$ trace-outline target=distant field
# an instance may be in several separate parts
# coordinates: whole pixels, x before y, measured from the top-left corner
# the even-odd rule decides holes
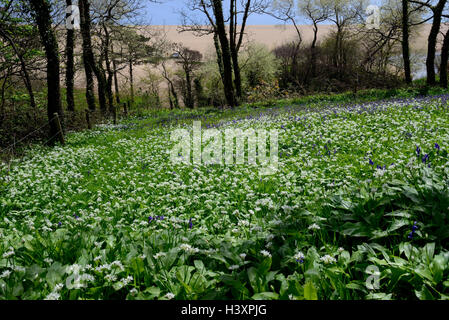
[[[297,34],[295,28],[290,25],[262,25],[254,26],[247,26],[247,34],[245,39],[246,43],[250,42],[254,42],[266,45],[268,48],[272,49],[287,42],[292,41],[297,39]],[[188,48],[199,51],[205,56],[214,51],[213,40],[213,36],[205,36],[199,37],[191,32],[180,32],[179,26],[152,26],[148,27],[166,34],[166,39],[172,42],[181,43]],[[415,52],[424,53],[426,52],[427,37],[430,30],[430,25],[423,25],[417,35],[411,39],[411,46]],[[154,69],[153,67],[145,65],[135,66],[135,79],[137,83],[146,77],[146,69]],[[313,35],[312,26],[303,25],[299,27],[302,34],[303,42],[307,43],[311,42]],[[332,31],[333,26],[327,25],[320,25],[317,39],[321,40]],[[84,76],[83,72],[77,72],[76,85],[82,87],[84,83]],[[121,77],[121,84],[126,85],[127,81],[126,77]],[[121,72],[126,75],[127,69]]]

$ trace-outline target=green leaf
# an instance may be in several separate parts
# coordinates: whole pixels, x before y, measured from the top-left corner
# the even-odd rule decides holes
[[[196,260],[195,259],[194,264],[197,270],[200,274],[204,274],[204,273],[206,270],[204,264],[201,260]]]
[[[312,282],[307,282],[304,287],[304,298],[307,300],[318,300],[317,291]]]
[[[52,264],[50,268],[48,268],[48,271],[46,275],[46,279],[47,281],[52,287],[61,282],[64,275],[66,271],[66,269],[61,263],[57,262],[56,262]]]
[[[415,291],[416,296],[421,300],[435,300],[435,298],[424,284],[422,288],[420,291],[416,290]]]
[[[143,292],[144,295],[145,293],[145,298],[150,300],[151,299],[158,298],[160,295],[160,288],[156,287],[152,287],[145,289]]]
[[[252,299],[255,300],[274,300],[278,299],[279,295],[277,293],[271,292],[261,292],[263,293],[258,293],[252,296]]]

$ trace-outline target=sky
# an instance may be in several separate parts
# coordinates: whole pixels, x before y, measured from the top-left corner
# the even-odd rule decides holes
[[[185,3],[190,0],[157,0],[162,3],[155,3],[147,2],[146,9],[147,19],[151,19],[151,25],[177,25],[181,24],[181,16],[179,11],[186,8]],[[252,14],[248,19],[248,25],[275,25],[284,24],[284,22],[276,19],[268,15]],[[367,0],[367,4],[375,4],[379,5],[383,0]],[[300,19],[299,24],[308,24],[308,22],[304,19]],[[191,13],[199,16],[203,19],[201,12]],[[224,0],[224,7],[228,7],[228,0]]]
[[[146,12],[148,16],[151,20],[151,24],[156,25],[179,25],[181,22],[181,16],[179,13],[180,10],[185,8],[185,4],[187,0],[159,0],[164,3],[151,3],[147,4]],[[248,25],[270,25],[283,24],[283,22],[276,19],[268,15],[258,15],[252,14],[248,19]],[[203,17],[200,15],[201,19]]]

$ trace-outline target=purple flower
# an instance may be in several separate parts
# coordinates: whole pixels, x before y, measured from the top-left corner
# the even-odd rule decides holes
[[[416,152],[418,156],[421,154],[421,148],[420,150],[419,146],[416,147]]]
[[[374,165],[374,163],[370,157],[369,159],[369,163],[370,165]]]
[[[408,237],[411,241],[413,239],[415,235],[417,230],[418,230],[417,222],[415,220],[413,227],[412,226],[412,230],[409,234]]]
[[[439,151],[440,151],[440,147],[438,143],[435,143],[435,148]]]
[[[422,161],[425,165],[426,163],[429,159],[429,155],[427,153],[426,155],[422,157]]]
[[[189,224],[189,229],[192,229],[193,227],[192,217],[191,219],[190,217]]]
[[[59,222],[58,225],[60,228],[62,226],[62,222]]]

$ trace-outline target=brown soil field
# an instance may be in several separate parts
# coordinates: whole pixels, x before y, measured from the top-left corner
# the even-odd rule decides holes
[[[245,43],[253,42],[265,45],[267,48],[272,49],[284,43],[297,39],[297,34],[293,25],[251,25],[246,28]],[[171,42],[181,43],[188,48],[201,52],[204,56],[214,51],[213,41],[213,37],[210,35],[200,37],[191,32],[181,32],[178,26],[145,26],[144,28],[149,28],[165,35],[166,39]],[[411,39],[412,52],[426,54],[427,39],[431,26],[428,24],[424,24]],[[149,70],[157,73],[159,68],[148,65],[140,65],[134,67],[134,72],[136,88],[139,88],[139,83],[146,78]],[[299,26],[302,35],[303,43],[311,43],[313,34],[312,26],[306,25]],[[319,25],[318,41],[323,40],[334,28],[332,25]],[[128,88],[128,67],[121,71],[122,74],[119,78],[121,89]],[[83,87],[84,81],[84,72],[81,70],[76,73],[76,87]],[[143,85],[143,91],[146,87]]]

